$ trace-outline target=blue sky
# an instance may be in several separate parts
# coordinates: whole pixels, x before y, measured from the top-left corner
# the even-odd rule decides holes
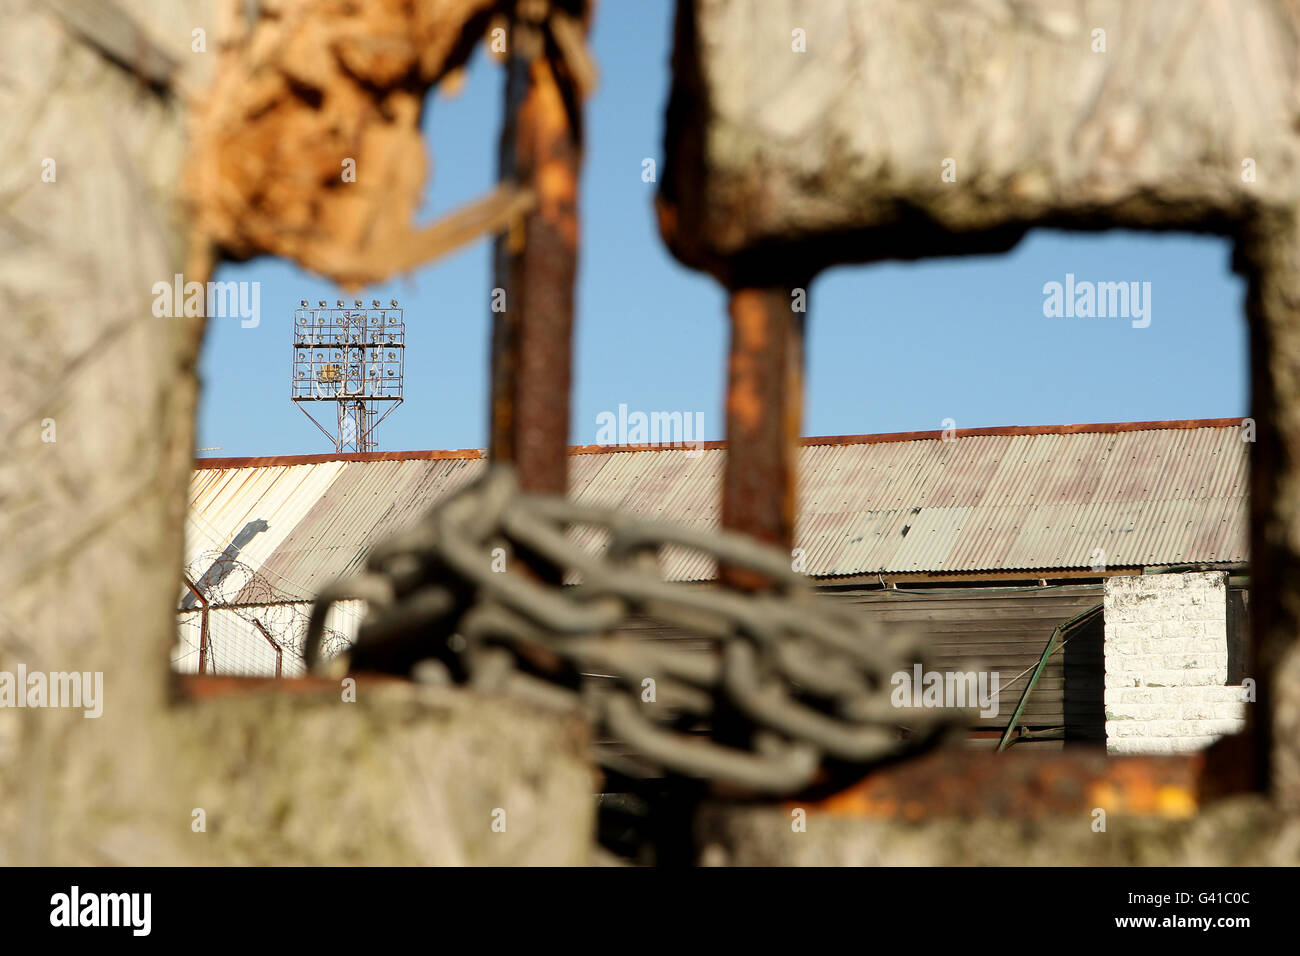
[[[1037,232],[1008,254],[836,268],[823,273],[810,288],[805,435],[829,435],[939,429],[949,417],[960,427],[1224,417],[1248,413],[1245,286],[1229,269],[1230,247],[1226,239],[1178,234]],[[703,412],[704,439],[723,438],[726,333],[724,293],[716,283],[675,263],[658,237],[652,205],[656,185],[641,182],[642,160],[651,156],[662,166],[663,110],[668,91],[672,0],[601,3],[592,39],[603,81],[588,110],[571,442],[594,443],[598,415],[626,403],[630,410]],[[489,243],[482,241],[402,279],[363,291],[363,298],[399,298],[407,318],[406,402],[378,429],[379,450],[483,447],[486,443],[490,272]],[[327,440],[288,400],[292,314],[299,299],[338,298],[336,287],[283,261],[266,258],[221,267],[217,279],[261,282],[261,323],[244,329],[238,319],[211,319],[204,348],[198,447],[220,446],[204,455],[235,456],[317,453],[332,450]],[[421,217],[424,222],[487,191],[494,184],[503,70],[479,53],[459,97],[433,96],[424,116],[433,165]],[[1043,286],[1069,273],[1079,280],[1151,282],[1151,325],[1137,330],[1125,319],[1045,318]]]

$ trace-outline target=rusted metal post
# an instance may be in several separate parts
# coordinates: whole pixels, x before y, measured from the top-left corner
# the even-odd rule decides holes
[[[801,309],[803,290],[784,287],[748,287],[732,290],[729,306],[731,334],[726,415],[727,458],[723,484],[722,525],[788,550],[792,547],[796,509],[797,456],[802,407],[804,313]],[[726,586],[749,590],[764,587],[764,580],[749,570],[721,567],[720,578]]]
[[[499,159],[501,181],[533,191],[537,206],[495,241],[490,452],[493,461],[513,463],[524,490],[563,495],[567,487],[567,447],[569,423],[574,299],[578,244],[577,190],[581,158],[581,95],[557,51],[548,49],[545,21],[550,4],[521,0],[511,23],[505,117]],[[570,6],[580,15],[582,4],[553,4],[562,11]]]
[[[201,621],[199,655],[198,674],[202,675],[206,673],[206,663],[208,655],[209,623],[209,603],[187,577],[183,577],[184,583],[201,605]]]
[[[283,652],[279,643],[275,641],[266,628],[259,619],[253,617],[252,621],[262,635],[273,649],[276,657],[275,672],[275,677],[278,679],[282,677],[282,660]]]

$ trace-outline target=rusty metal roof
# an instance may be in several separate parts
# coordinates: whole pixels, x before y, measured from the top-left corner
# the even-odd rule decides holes
[[[1200,563],[1242,564],[1247,558],[1247,450],[1237,418],[1216,420],[963,430],[947,436],[937,432],[804,439],[801,454],[796,546],[805,549],[808,574],[823,578],[876,574],[1086,570],[1099,560],[1109,568]],[[286,600],[306,600],[334,577],[356,566],[373,543],[416,520],[430,505],[479,474],[486,463],[477,451],[455,451],[244,459],[210,459],[197,463],[191,486],[187,554],[192,564],[206,552],[227,548],[254,520],[266,521],[266,529],[247,539],[238,555]],[[702,528],[716,527],[725,445],[714,441],[697,450],[661,446],[572,448],[571,493],[581,501]],[[716,573],[711,562],[693,553],[665,554],[665,572],[674,580],[704,580]],[[574,536],[588,548],[602,547],[598,534],[579,529]]]

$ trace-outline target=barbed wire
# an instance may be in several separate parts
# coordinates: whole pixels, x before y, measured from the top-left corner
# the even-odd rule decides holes
[[[196,555],[184,569],[185,576],[208,603],[208,670],[216,675],[271,676],[275,668],[275,649],[267,642],[259,626],[264,627],[281,651],[282,673],[287,677],[307,671],[303,650],[312,605],[298,594],[285,594],[263,573],[223,550],[212,549]],[[186,589],[178,607],[176,632],[181,652],[172,656],[173,666],[197,659],[201,642],[202,604]],[[346,631],[331,627],[324,630],[322,653],[332,658],[352,645]]]

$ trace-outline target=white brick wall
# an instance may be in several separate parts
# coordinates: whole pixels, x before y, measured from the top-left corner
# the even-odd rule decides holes
[[[1227,585],[1225,572],[1191,572],[1107,578],[1105,590],[1105,699],[1107,750],[1114,753],[1173,753],[1202,749],[1222,735],[1239,732],[1244,726],[1243,688],[1225,684],[1228,672]]]

